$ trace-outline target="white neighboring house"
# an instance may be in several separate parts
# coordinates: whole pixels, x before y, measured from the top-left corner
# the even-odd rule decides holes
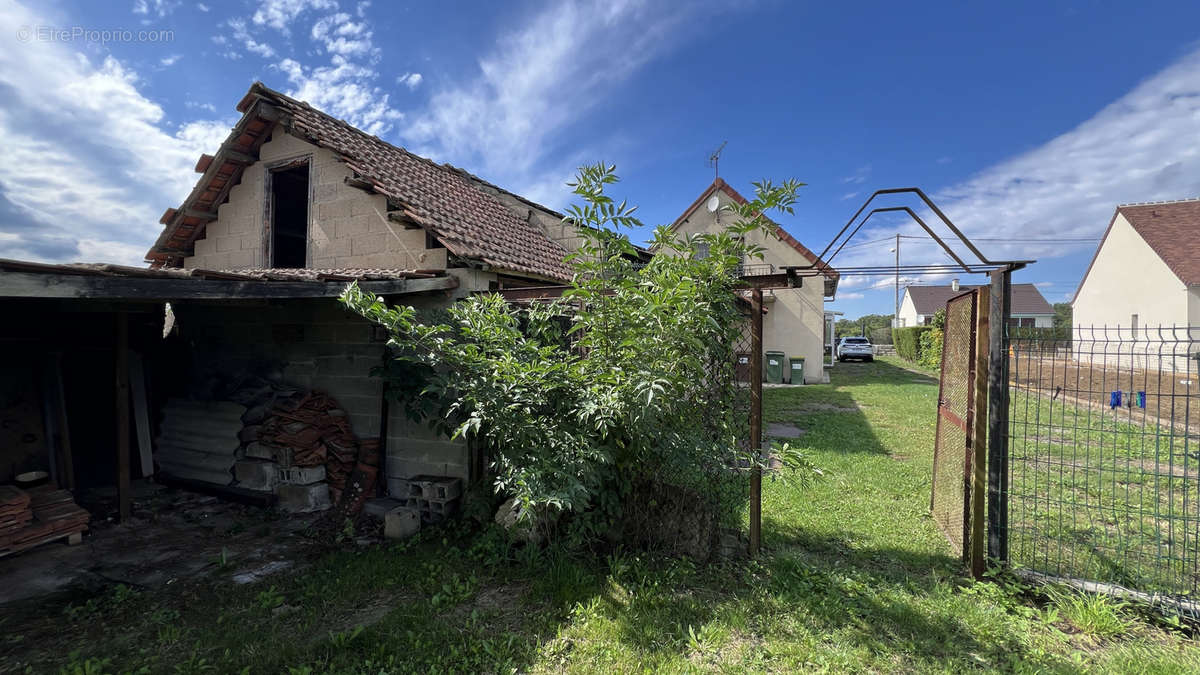
[[[1200,328],[1200,199],[1174,201],[1118,206],[1072,301],[1075,354],[1079,360],[1095,361],[1101,356],[1119,355],[1119,363],[1132,363],[1135,367],[1193,372],[1197,366],[1187,358],[1192,342],[1189,326]]]
[[[950,285],[914,285],[906,288],[899,312],[898,327],[928,325],[937,311],[944,308],[949,300],[959,294],[979,287],[974,285],[960,285],[955,278]],[[1013,284],[1011,292],[1012,309],[1009,324],[1010,328],[1053,328],[1054,308],[1048,303],[1034,284]]]

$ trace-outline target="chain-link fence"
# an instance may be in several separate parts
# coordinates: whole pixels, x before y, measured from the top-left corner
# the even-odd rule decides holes
[[[1078,327],[1069,338],[1055,337],[1051,331],[1011,328],[1005,337],[1009,355],[1009,390],[1007,526],[1009,561],[1013,566],[1086,589],[1134,597],[1194,619],[1200,619],[1200,495],[1200,378],[1196,368],[1200,352],[1200,329],[1184,327]]]

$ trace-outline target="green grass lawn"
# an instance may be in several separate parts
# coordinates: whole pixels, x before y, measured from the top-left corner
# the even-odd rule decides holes
[[[805,430],[797,444],[810,451],[826,476],[808,489],[769,479],[764,486],[764,556],[757,562],[705,566],[626,553],[591,560],[556,552],[512,548],[493,529],[481,534],[464,524],[426,531],[406,543],[324,553],[303,571],[239,588],[223,582],[230,573],[217,569],[206,578],[144,593],[116,587],[92,598],[56,599],[0,611],[0,670],[40,672],[220,672],[289,673],[769,671],[904,672],[1018,671],[1198,672],[1200,648],[1180,632],[1162,628],[1113,601],[1060,592],[1041,600],[1010,583],[970,583],[927,513],[937,383],[931,375],[884,361],[836,366],[832,385],[767,390],[766,418]]]

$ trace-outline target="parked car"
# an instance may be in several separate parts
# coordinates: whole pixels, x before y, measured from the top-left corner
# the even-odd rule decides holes
[[[859,359],[869,362],[873,361],[874,349],[869,340],[865,337],[844,337],[840,339],[837,345],[837,360],[843,363],[849,359]]]

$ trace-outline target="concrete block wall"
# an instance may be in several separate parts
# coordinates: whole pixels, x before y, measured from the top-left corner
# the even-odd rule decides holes
[[[299,388],[324,391],[335,398],[347,413],[353,430],[358,438],[374,438],[379,436],[382,382],[368,373],[382,361],[384,343],[372,340],[371,323],[348,312],[332,299],[283,301],[249,306],[225,306],[180,304],[174,308],[181,336],[192,344],[199,368],[228,378],[238,373],[279,374],[282,383]],[[426,425],[409,422],[399,404],[392,401],[389,410],[385,473],[388,477],[405,478],[424,474],[469,477],[469,455],[465,443],[434,434]],[[445,303],[442,299],[422,298],[412,303],[427,307]]]
[[[447,265],[446,249],[425,249],[425,230],[408,228],[388,220],[386,199],[381,195],[368,193],[345,183],[353,173],[333,152],[315,146],[280,129],[260,148],[260,161],[244,169],[240,182],[231,189],[228,201],[218,208],[218,218],[207,225],[204,238],[195,242],[194,255],[185,258],[184,268],[225,269],[267,267],[263,239],[268,166],[294,158],[311,157],[308,268],[366,267],[414,269],[445,269]]]

